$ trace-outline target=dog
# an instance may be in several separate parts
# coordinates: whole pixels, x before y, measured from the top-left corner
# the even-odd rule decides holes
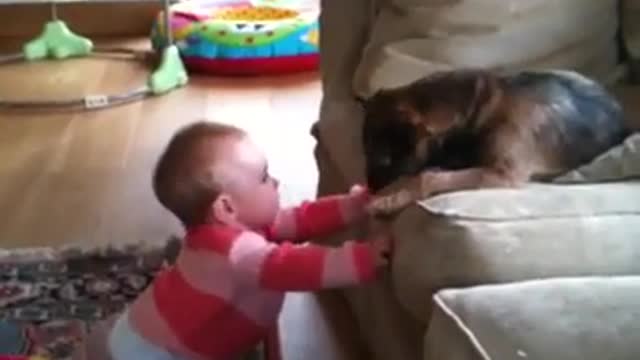
[[[378,214],[389,214],[399,211],[414,201],[441,193],[481,188],[518,186],[529,181],[546,180],[589,162],[600,154],[623,141],[629,134],[619,102],[600,84],[576,72],[559,70],[537,71],[533,70],[502,73],[480,69],[461,69],[437,72],[402,87],[380,90],[368,99],[361,100],[364,111],[362,135],[366,167],[366,182],[376,197],[371,206],[371,212]]]

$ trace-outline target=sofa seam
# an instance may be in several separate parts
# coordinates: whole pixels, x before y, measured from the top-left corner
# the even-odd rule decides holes
[[[447,317],[448,317],[454,322],[467,338],[471,343],[473,347],[479,354],[484,360],[492,360],[492,357],[491,357],[475,335],[462,319],[446,304],[439,294],[435,294],[433,298],[434,301]]]
[[[481,222],[499,223],[508,222],[519,222],[554,219],[577,219],[618,217],[640,217],[640,211],[618,211],[596,214],[580,214],[558,215],[533,215],[508,218],[490,218],[453,214],[445,212],[436,212],[423,206],[419,206],[421,210],[431,215],[444,219],[458,221]]]

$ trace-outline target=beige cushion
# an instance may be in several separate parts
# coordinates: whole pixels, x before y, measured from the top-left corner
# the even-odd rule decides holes
[[[637,301],[640,296],[640,277],[589,277],[585,278],[566,278],[460,289],[443,290],[436,295],[434,315],[425,338],[425,359],[450,360],[504,360],[508,359],[539,360],[557,359],[562,360],[636,360],[640,351],[640,308]]]
[[[557,67],[577,70],[606,82],[616,77],[616,52],[615,37],[618,21],[616,0],[532,0],[524,2],[519,0],[462,0],[454,3],[430,0],[386,0],[373,24],[369,40],[354,79],[354,87],[359,94],[367,96],[379,88],[400,86],[435,70],[466,66],[500,68],[536,68]]]
[[[640,133],[629,136],[622,145],[616,147],[596,158],[590,163],[572,171],[554,180],[557,183],[598,182],[614,180],[624,178],[640,178]]]
[[[640,274],[640,205],[640,181],[619,183],[571,185],[531,185],[521,189],[487,189],[445,194],[425,200],[403,212],[393,224],[397,240],[393,267],[394,285],[400,301],[418,318],[428,322],[431,308],[423,301],[442,288],[565,276],[610,275]]]

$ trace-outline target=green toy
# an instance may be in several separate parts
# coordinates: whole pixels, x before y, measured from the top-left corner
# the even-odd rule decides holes
[[[40,36],[27,43],[23,48],[25,58],[31,61],[45,58],[51,56],[57,59],[61,59],[78,56],[86,56],[90,54],[93,49],[93,45],[92,41],[76,34],[71,31],[63,21],[57,20],[53,20],[46,24],[44,30]]]
[[[162,53],[161,61],[159,66],[149,79],[149,86],[154,94],[161,94],[169,91],[177,87],[183,86],[187,83],[188,79],[187,73],[179,54],[178,48],[174,44],[171,27],[169,0],[163,0],[164,8],[165,40],[165,47]]]
[[[149,80],[149,86],[154,94],[160,94],[165,93],[175,88],[183,86],[187,83],[188,79],[187,73],[179,54],[178,48],[175,45],[171,44],[163,50],[161,62],[158,68],[151,76]]]

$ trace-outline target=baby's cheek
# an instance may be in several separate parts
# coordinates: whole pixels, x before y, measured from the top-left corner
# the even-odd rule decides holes
[[[271,205],[271,210],[274,220],[280,210],[280,198],[278,192],[276,191],[273,196],[272,198]]]
[[[276,216],[280,209],[279,198],[278,192],[273,190],[263,191],[260,195],[260,199],[256,199],[261,203],[256,205],[256,210],[261,212],[260,216],[267,222],[275,221]]]

